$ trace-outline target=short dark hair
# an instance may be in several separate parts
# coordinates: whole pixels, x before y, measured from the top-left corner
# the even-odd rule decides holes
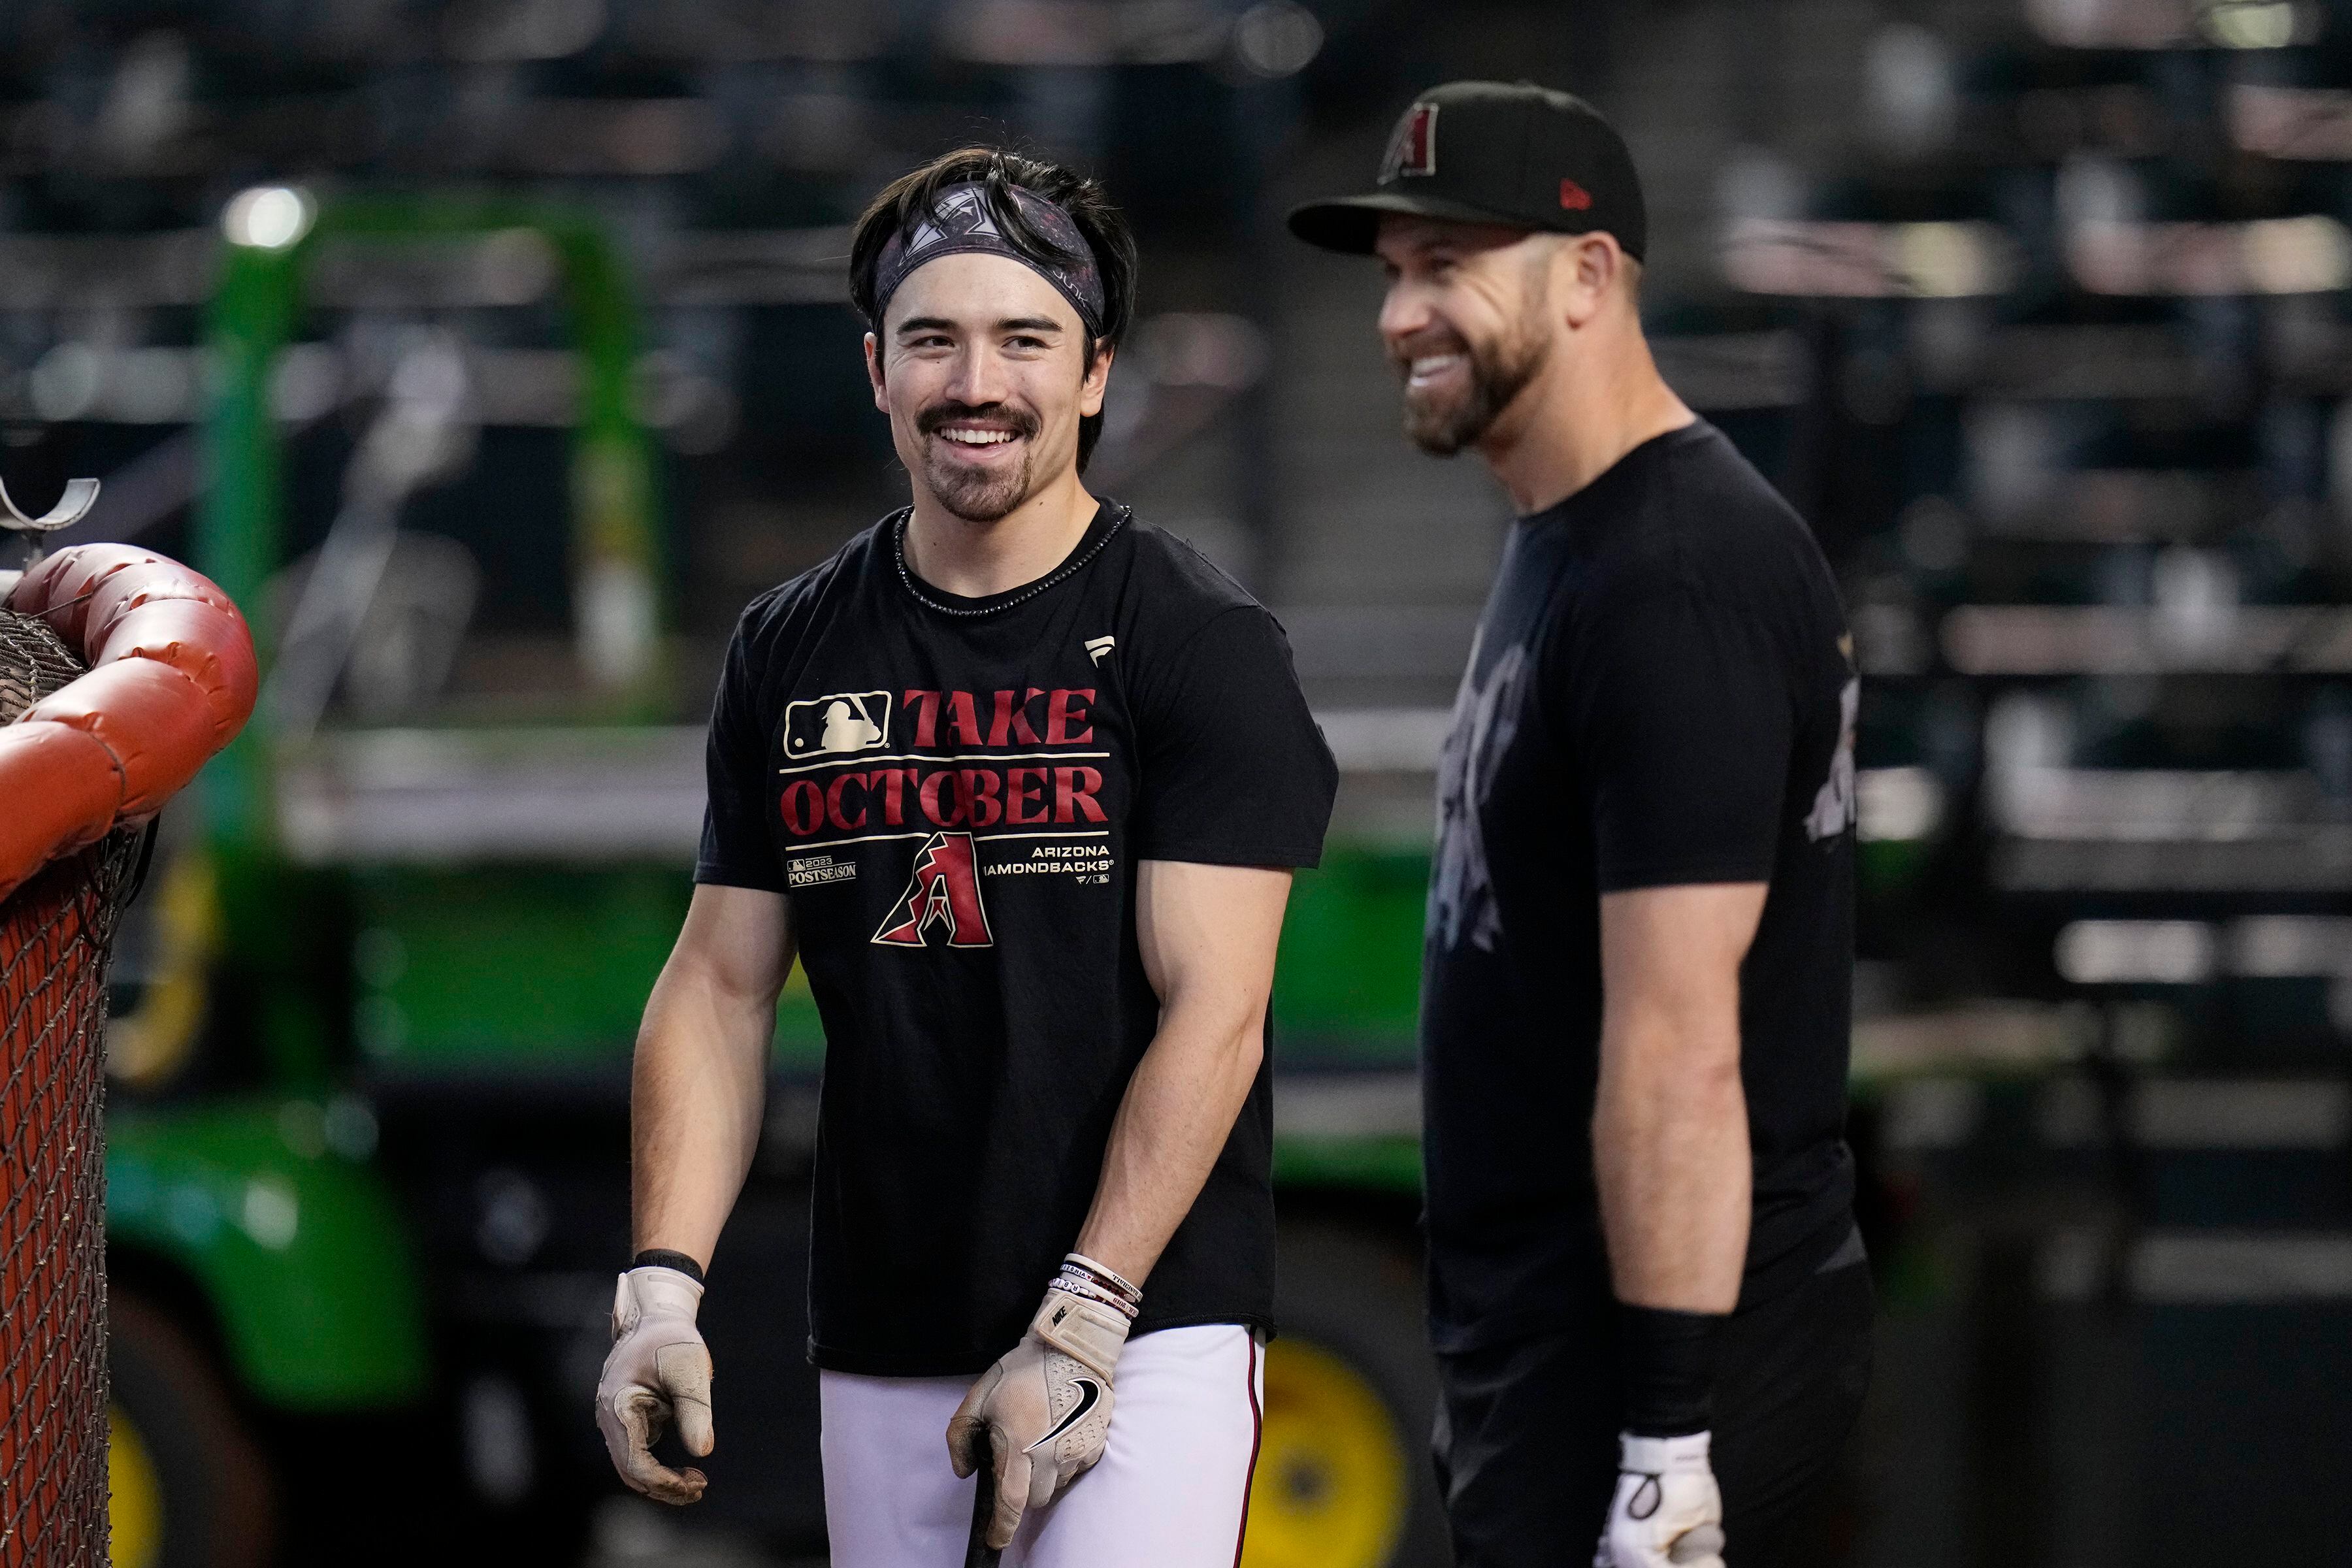
[[[856,223],[849,266],[851,302],[873,331],[882,328],[876,296],[877,264],[890,237],[937,219],[940,195],[954,185],[976,183],[992,218],[1013,248],[1043,263],[1057,264],[1071,258],[1024,215],[1008,188],[1018,185],[1051,202],[1067,213],[1092,251],[1104,289],[1101,332],[1085,342],[1083,364],[1090,370],[1099,348],[1117,348],[1131,323],[1139,260],[1133,231],[1097,182],[1064,166],[1000,148],[973,145],[952,151],[892,182],[874,197]],[[1082,473],[1101,434],[1102,416],[1081,417],[1076,461]]]

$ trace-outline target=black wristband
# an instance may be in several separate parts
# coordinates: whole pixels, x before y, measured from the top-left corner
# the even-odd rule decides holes
[[[703,1268],[693,1258],[679,1251],[657,1248],[650,1248],[639,1251],[632,1260],[631,1268],[656,1267],[667,1268],[685,1274],[699,1285],[706,1283]]]
[[[1728,1316],[1619,1304],[1621,1362],[1624,1389],[1626,1430],[1636,1436],[1660,1437],[1685,1436],[1710,1429],[1718,1345]]]

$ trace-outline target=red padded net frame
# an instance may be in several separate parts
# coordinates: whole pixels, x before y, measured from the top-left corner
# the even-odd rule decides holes
[[[0,1568],[99,1568],[108,1561],[108,1419],[102,1114],[107,964],[113,935],[135,877],[139,834],[118,831],[87,848],[52,862],[0,902]],[[82,672],[81,663],[43,623],[0,609],[0,724]]]

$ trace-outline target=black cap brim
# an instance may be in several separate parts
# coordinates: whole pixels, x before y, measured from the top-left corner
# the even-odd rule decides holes
[[[1291,233],[1304,242],[1333,252],[1367,255],[1373,251],[1381,215],[1394,214],[1452,221],[1527,227],[1526,220],[1462,202],[1399,192],[1381,192],[1357,196],[1308,203],[1293,209],[1286,219]]]

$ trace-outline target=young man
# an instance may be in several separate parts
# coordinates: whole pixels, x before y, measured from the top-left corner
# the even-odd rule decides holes
[[[1479,452],[1520,512],[1482,621],[1444,754],[1425,960],[1423,1037],[1432,1324],[1444,1392],[1435,1450],[1463,1568],[1593,1561],[1602,1568],[1763,1564],[1853,1424],[1867,1373],[1871,1295],[1851,1210],[1851,1158],[1842,1138],[1851,969],[1855,678],[1834,583],[1807,529],[1722,437],[1682,405],[1655,372],[1635,310],[1644,208],[1627,149],[1588,105],[1536,86],[1462,82],[1429,92],[1401,121],[1372,194],[1300,208],[1290,223],[1310,243],[1380,256],[1391,279],[1379,326],[1404,381],[1407,434],[1430,453]]]
[[[1081,483],[1135,283],[1134,241],[1097,185],[1061,168],[994,150],[964,149],[891,184],[859,220],[850,266],[874,395],[912,483],[912,502],[746,610],[730,649],[710,723],[709,813],[691,911],[647,1008],[634,1069],[635,1265],[622,1278],[598,1415],[623,1478],[652,1497],[691,1502],[705,1479],[659,1465],[646,1444],[674,1419],[690,1453],[711,1450],[709,1358],[693,1326],[704,1274],[754,1149],[774,1003],[797,952],[828,1037],[814,1178],[810,1297],[832,1558],[837,1568],[953,1568],[964,1560],[977,1463],[992,1467],[998,1507],[988,1537],[1016,1564],[1230,1565],[1244,1525],[1273,1279],[1267,997],[1291,868],[1317,861],[1337,778],[1274,619],[1201,556]]]

